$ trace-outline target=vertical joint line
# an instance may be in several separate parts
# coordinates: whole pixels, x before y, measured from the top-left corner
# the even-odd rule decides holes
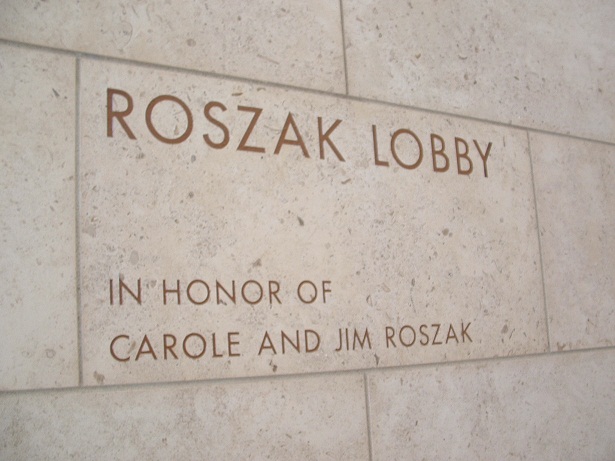
[[[363,372],[363,379],[365,398],[366,417],[367,429],[367,436],[369,455],[369,461],[372,461],[373,458],[372,451],[371,424],[370,407],[369,391],[368,386],[367,374]]]
[[[80,246],[80,148],[80,88],[81,84],[80,77],[80,71],[81,59],[79,54],[76,55],[75,78],[75,244],[76,260],[75,274],[76,280],[77,338],[78,370],[79,386],[83,386],[82,332],[81,305],[81,277]]]
[[[344,23],[343,0],[339,0],[340,13],[341,25],[342,41],[343,55],[344,67],[345,87],[346,95],[349,95],[348,75],[347,60],[346,51],[345,30]]]
[[[541,276],[543,296],[543,303],[548,346],[548,352],[551,352],[551,344],[549,320],[548,313],[546,288],[544,271],[543,250],[542,252],[541,234],[538,209],[538,203],[535,182],[536,182],[534,173],[531,141],[529,131],[526,132],[530,162],[530,169],[531,173],[532,187],[534,198],[535,215],[537,230],[539,257]]]

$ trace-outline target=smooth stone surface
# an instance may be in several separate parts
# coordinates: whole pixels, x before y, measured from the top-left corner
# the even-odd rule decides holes
[[[363,0],[344,0],[343,4],[349,89],[349,94],[496,121],[615,142],[615,59],[615,27],[615,3],[607,0],[560,0],[509,2],[487,0],[454,4],[421,0],[375,3]]]
[[[310,372],[432,362],[531,353],[547,350],[547,342],[530,163],[525,132],[379,105],[179,73],[83,60],[81,71],[81,185],[80,230],[83,315],[82,319],[84,382],[90,385]],[[391,152],[391,135],[399,129],[412,129],[423,145],[423,161],[413,170],[397,167]],[[107,135],[107,89],[123,90],[132,97],[133,109],[124,122],[136,139],[131,139],[116,117],[112,119],[112,136]],[[430,133],[440,134],[451,161],[447,172],[433,172]],[[474,166],[471,176],[458,174],[454,151],[455,137],[466,138]],[[395,142],[399,159],[407,165],[418,162],[418,147],[410,134],[401,131]],[[264,108],[245,145],[265,150],[261,153],[237,150],[254,114],[237,106]],[[324,161],[319,158],[318,116],[325,130],[341,121],[323,144]],[[310,303],[311,287],[304,283],[302,303],[296,289],[305,279],[318,285],[318,300]],[[305,145],[307,159],[292,127],[281,133],[290,112]],[[150,124],[157,136],[185,141],[173,144],[161,142],[147,129],[147,107],[152,108]],[[124,112],[129,101],[118,94],[111,101],[112,112]],[[228,290],[236,283],[236,301],[221,292],[217,302],[216,280]],[[208,122],[202,110],[211,100],[223,103],[209,113],[219,124]],[[248,281],[246,299],[258,301],[257,281],[264,289],[262,300],[253,305],[242,299],[242,286]],[[486,174],[473,140],[485,151],[491,142]],[[141,279],[141,304],[125,290],[119,303],[120,278],[138,299],[138,284]],[[375,165],[372,125],[377,129],[379,160],[389,167]],[[158,95],[174,95],[187,106],[168,100],[151,103]],[[229,132],[227,147],[216,149],[206,144],[224,144],[222,122]],[[280,287],[276,298],[268,294],[270,280]],[[339,350],[341,328],[343,345],[348,327],[350,347]],[[188,132],[186,109],[192,114],[192,131]],[[330,291],[323,302],[322,280]],[[338,160],[331,145],[335,145],[345,162]],[[469,161],[461,159],[462,169],[469,169]],[[181,294],[171,293],[179,281]]]
[[[610,346],[615,345],[615,237],[612,232],[615,227],[615,146],[573,140],[562,137],[532,134],[531,143],[544,265],[545,286],[552,350]]]
[[[41,2],[37,0],[5,0],[0,5],[0,37],[35,44],[153,63],[268,81],[340,93],[345,93],[344,64],[339,2],[326,0],[299,1],[295,0],[273,0],[265,2],[230,2],[223,0],[194,1],[187,0],[135,2],[126,0]]]
[[[0,44],[0,96],[3,102],[0,111],[0,157],[2,172],[0,179],[0,283],[3,293],[0,309],[0,389],[19,389],[69,386],[78,384],[75,231],[75,62],[73,58],[8,46]]]
[[[607,460],[615,456],[615,434],[612,429],[615,423],[615,354],[612,350],[577,353],[458,365],[448,365],[368,374],[373,457],[374,461],[393,459],[507,460],[534,459],[558,461],[564,459]]]
[[[120,389],[75,390],[60,392],[0,395],[0,450],[3,458],[12,460],[59,459],[132,460],[139,459],[226,460],[298,459],[315,460],[369,460],[363,380],[361,376],[343,376],[211,384],[177,385]]]

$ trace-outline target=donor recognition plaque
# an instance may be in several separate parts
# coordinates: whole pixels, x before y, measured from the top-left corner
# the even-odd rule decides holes
[[[85,59],[80,63],[79,226],[83,379],[86,384],[173,381],[363,369],[471,359],[545,351],[545,321],[528,138],[521,130],[378,103],[259,84]]]

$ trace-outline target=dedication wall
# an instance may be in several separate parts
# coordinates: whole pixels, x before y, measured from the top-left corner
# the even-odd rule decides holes
[[[136,457],[192,459],[570,459],[610,459],[615,453],[613,436],[615,291],[614,194],[615,139],[612,6],[604,2],[510,6],[494,2],[455,6],[427,2],[381,3],[342,0],[309,2],[167,4],[161,2],[4,2],[0,8],[2,208],[0,362],[0,459],[132,459]]]

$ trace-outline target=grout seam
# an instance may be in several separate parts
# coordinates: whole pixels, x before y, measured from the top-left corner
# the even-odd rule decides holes
[[[544,266],[544,262],[541,238],[541,233],[539,217],[538,203],[536,189],[536,179],[534,171],[534,163],[532,154],[531,139],[529,132],[526,132],[527,138],[529,159],[530,161],[530,169],[532,188],[534,199],[535,215],[537,231],[538,242],[539,258],[541,273],[543,300],[543,304],[547,337],[547,342],[548,350],[552,352],[550,333],[550,329],[547,305],[547,298]]]
[[[339,0],[340,16],[341,23],[342,45],[344,66],[344,70],[346,95],[349,96],[348,72],[347,61],[346,49],[345,32],[344,17],[343,4],[343,0]]]
[[[209,379],[202,379],[150,382],[128,383],[101,385],[85,385],[81,387],[72,387],[28,389],[0,390],[0,397],[6,395],[15,395],[35,393],[83,391],[100,392],[119,390],[138,389],[208,385],[237,384],[263,381],[315,379],[336,376],[347,376],[362,373],[395,372],[438,367],[444,368],[468,365],[480,365],[492,362],[511,362],[529,359],[553,359],[560,356],[571,355],[581,355],[598,352],[608,352],[615,353],[615,346],[609,346],[546,352],[541,352],[518,355],[477,358],[444,362],[432,362],[404,365],[386,366],[375,368],[361,368],[342,370],[307,372],[276,375],[264,375],[237,377],[225,377]]]
[[[94,53],[67,50],[45,46],[12,41],[0,38],[0,44],[4,44],[38,50],[73,56],[99,61],[103,61],[173,72],[235,81],[306,93],[328,96],[353,101],[375,104],[383,106],[394,107],[425,113],[471,121],[517,130],[594,143],[615,147],[615,141],[608,141],[525,126],[491,120],[483,118],[408,105],[365,97],[334,92],[313,88],[299,87],[293,85],[219,73],[172,66],[161,64],[94,54]]]
[[[367,374],[365,371],[363,374],[363,381],[365,396],[366,421],[367,425],[367,437],[369,456],[369,461],[372,461],[373,457],[372,441],[371,430],[371,422],[370,403],[370,399]]]
[[[76,265],[75,269],[76,283],[77,319],[77,340],[78,366],[79,386],[83,386],[83,364],[82,341],[81,294],[81,272],[80,249],[80,151],[80,109],[81,59],[78,53],[76,57],[75,74],[75,239]]]

